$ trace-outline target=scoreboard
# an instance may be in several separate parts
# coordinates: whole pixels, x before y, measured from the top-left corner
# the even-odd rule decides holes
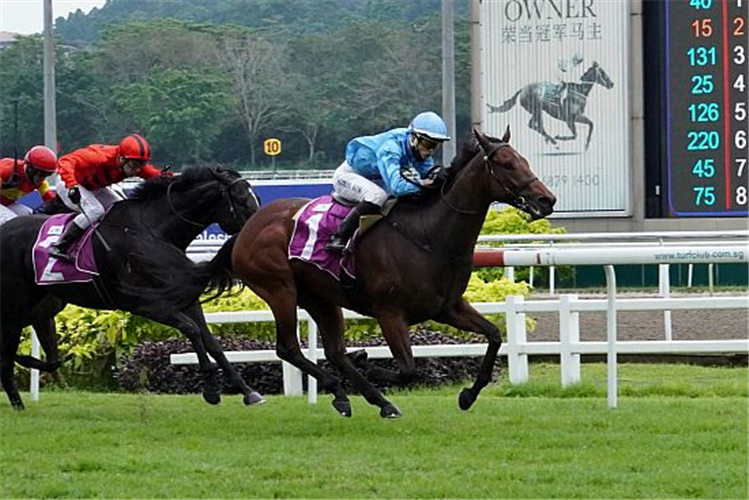
[[[749,76],[747,72],[749,54],[747,16],[749,0],[667,0],[644,2],[646,66],[646,93],[650,90],[650,98],[646,97],[646,132],[648,136],[646,153],[657,158],[657,173],[649,175],[648,181],[659,199],[660,216],[677,217],[747,216],[749,165],[747,165]]]

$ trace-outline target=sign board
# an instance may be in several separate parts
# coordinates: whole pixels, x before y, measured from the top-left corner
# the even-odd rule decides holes
[[[658,2],[647,6],[645,14],[656,19],[650,23],[661,46],[660,54],[650,54],[648,61],[655,67],[653,79],[659,82],[653,90],[663,110],[658,122],[650,121],[648,133],[661,137],[659,163],[656,167],[661,169],[658,184],[662,202],[662,217],[748,216],[747,134],[749,109],[747,104],[749,80],[747,58],[749,60],[747,14],[749,0],[687,0]]]
[[[535,0],[505,0],[480,2],[481,78],[481,102],[484,130],[493,136],[501,136],[509,124],[514,147],[529,160],[533,170],[557,196],[555,216],[626,216],[631,214],[629,104],[629,1],[567,0],[563,2]]]
[[[279,155],[282,151],[282,145],[280,139],[274,138],[267,138],[263,143],[264,153],[269,156],[274,156]]]

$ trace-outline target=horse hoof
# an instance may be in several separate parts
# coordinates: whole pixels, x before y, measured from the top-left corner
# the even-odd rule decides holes
[[[16,401],[18,402],[13,402],[12,405],[13,409],[17,411],[23,411],[25,410],[25,406],[24,405],[21,401]]]
[[[244,396],[243,400],[245,405],[249,406],[252,405],[258,405],[262,404],[266,402],[264,398],[257,392],[253,391],[248,394]]]
[[[348,417],[352,417],[352,411],[351,406],[349,401],[333,401],[333,405],[336,410],[341,416]]]
[[[390,403],[381,408],[380,415],[383,418],[387,418],[391,419],[398,418],[402,417],[402,413],[400,411],[396,406]]]
[[[476,398],[473,394],[471,390],[466,388],[460,392],[459,397],[459,406],[461,410],[468,410],[472,405],[475,402]]]
[[[220,403],[221,397],[219,393],[211,393],[203,392],[203,397],[206,402],[212,405],[216,405]]]

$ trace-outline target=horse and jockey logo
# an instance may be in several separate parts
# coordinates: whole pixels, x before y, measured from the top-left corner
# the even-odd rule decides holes
[[[533,83],[524,86],[502,104],[497,106],[486,103],[491,113],[498,112],[502,113],[510,110],[519,98],[521,106],[532,115],[527,127],[537,132],[544,138],[546,142],[558,147],[558,141],[574,141],[578,136],[576,124],[584,124],[588,126],[588,132],[585,144],[585,151],[589,149],[594,124],[585,114],[588,97],[593,87],[597,84],[611,90],[614,84],[606,72],[597,62],[593,63],[576,82],[562,80],[558,83],[545,81]],[[544,112],[550,116],[565,123],[570,131],[571,135],[557,135],[553,137],[545,130],[543,120]],[[576,66],[582,63],[582,58],[574,58],[570,61],[572,66]],[[567,66],[558,65],[560,70],[566,73]]]

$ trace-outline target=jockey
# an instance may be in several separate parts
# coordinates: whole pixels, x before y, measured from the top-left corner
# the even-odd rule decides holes
[[[12,158],[0,158],[0,225],[20,215],[27,215],[33,213],[30,208],[18,202],[20,198],[37,189],[44,201],[49,201],[55,198],[55,192],[51,189],[45,178],[57,171],[58,163],[56,154],[50,149],[44,146],[38,145],[31,148],[26,154],[23,160],[19,160]]]
[[[151,159],[149,145],[139,134],[133,134],[126,137],[117,146],[95,144],[72,152],[61,157],[59,163],[61,181],[57,186],[57,193],[67,206],[79,213],[67,227],[61,237],[50,249],[50,255],[65,260],[71,259],[67,252],[71,244],[93,223],[101,219],[111,205],[123,198],[110,186],[127,178],[136,176],[147,179],[160,175],[162,171],[147,162]]]
[[[397,197],[420,192],[422,188],[429,187],[434,180],[425,176],[434,165],[432,155],[441,143],[450,140],[445,123],[439,115],[431,111],[418,114],[407,128],[395,128],[373,136],[361,136],[350,141],[346,147],[345,160],[335,171],[333,177],[334,191],[342,197],[358,203],[342,222],[338,230],[331,238],[325,248],[334,251],[342,251],[358,226],[360,216],[378,213],[389,196]]]
[[[584,61],[584,59],[579,53],[575,53],[570,59],[559,58],[557,62],[557,71],[556,75],[558,82],[560,108],[565,109],[568,93],[568,82],[577,82],[582,75],[581,70],[581,65]]]

